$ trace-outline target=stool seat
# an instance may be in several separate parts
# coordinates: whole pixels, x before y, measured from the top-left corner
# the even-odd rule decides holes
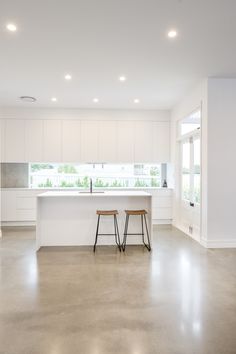
[[[125,210],[125,213],[128,215],[146,215],[147,213],[147,211],[145,210]]]
[[[96,213],[98,215],[117,215],[118,213],[118,211],[116,210],[97,210]]]

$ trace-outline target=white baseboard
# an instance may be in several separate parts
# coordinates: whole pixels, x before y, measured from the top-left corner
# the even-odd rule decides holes
[[[35,226],[36,224],[36,222],[34,221],[12,221],[10,222],[2,222],[2,227],[6,227],[8,226],[10,227],[19,226],[23,227],[28,226]]]
[[[170,225],[172,224],[172,220],[170,219],[152,219],[152,224],[155,225]]]
[[[236,248],[236,241],[235,239],[221,240],[209,240],[203,239],[202,242],[203,246],[207,248]]]

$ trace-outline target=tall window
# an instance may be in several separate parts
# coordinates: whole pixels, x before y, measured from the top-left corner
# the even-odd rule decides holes
[[[201,117],[201,111],[198,109],[182,120],[180,122],[180,136],[182,136],[188,134],[197,130],[200,129]]]
[[[161,187],[161,165],[139,164],[114,165],[108,164],[30,164],[30,184],[31,188],[89,188],[89,179],[93,178],[93,184],[95,188],[132,188],[137,187],[141,188],[150,187]]]

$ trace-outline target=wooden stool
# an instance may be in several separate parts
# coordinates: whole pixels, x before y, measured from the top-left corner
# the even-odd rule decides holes
[[[124,232],[123,245],[122,243],[123,251],[125,251],[127,238],[127,235],[142,235],[142,238],[144,246],[149,250],[147,251],[151,251],[151,248],[149,235],[146,218],[147,211],[145,210],[125,210],[126,216]],[[141,216],[141,222],[142,232],[140,233],[128,233],[128,229],[129,217],[132,216],[138,216],[136,215]],[[146,243],[145,242],[144,237],[144,233],[143,218],[145,222],[145,224],[146,232],[148,244]]]
[[[96,213],[98,216],[96,234],[95,241],[93,250],[95,253],[97,242],[98,236],[114,235],[115,237],[115,241],[118,247],[120,252],[121,252],[121,247],[119,233],[118,225],[117,220],[118,211],[116,210],[97,210]],[[114,234],[110,233],[112,234],[105,233],[107,234],[99,234],[99,229],[100,217],[103,216],[113,216],[114,218],[114,229],[115,233]]]

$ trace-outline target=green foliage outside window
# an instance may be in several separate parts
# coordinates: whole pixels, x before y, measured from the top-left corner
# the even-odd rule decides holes
[[[77,174],[78,172],[76,168],[72,165],[62,165],[58,167],[58,173],[73,174]]]

